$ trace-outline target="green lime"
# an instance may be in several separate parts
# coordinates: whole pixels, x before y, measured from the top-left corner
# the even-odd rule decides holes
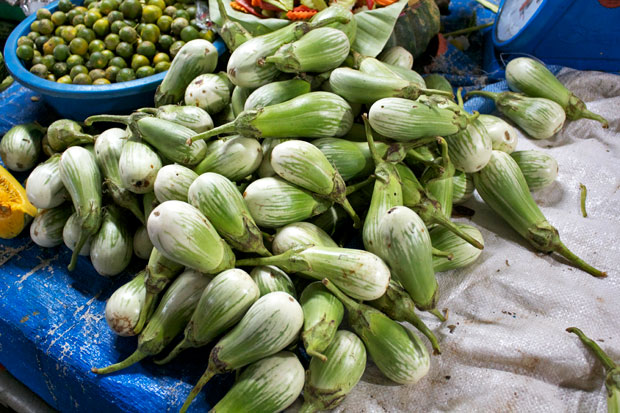
[[[60,37],[62,37],[62,33],[67,26],[66,25],[62,25],[60,26],[56,26],[55,30],[54,31],[54,35]]]
[[[177,41],[175,41],[170,47],[169,52],[171,57],[174,58],[178,52],[185,44],[185,42],[181,40]]]
[[[148,41],[143,41],[137,45],[136,51],[138,54],[143,55],[149,58],[155,56],[156,52],[156,47],[152,42]]]
[[[71,42],[77,35],[77,30],[72,26],[67,26],[62,30],[61,37],[67,42]]]
[[[79,25],[75,25],[74,27],[78,33],[80,30],[87,29],[87,27],[83,24],[77,24]]]
[[[96,39],[89,43],[89,52],[91,53],[96,52],[100,52],[106,49],[105,43],[102,40]]]
[[[74,9],[67,12],[66,11],[67,21],[70,24],[77,15],[81,14],[80,12]]]
[[[51,20],[54,24],[58,26],[62,25],[67,21],[67,17],[65,13],[61,11],[55,11],[51,16]]]
[[[127,67],[127,63],[126,62],[123,58],[119,56],[114,56],[116,57],[111,58],[108,63],[109,67],[112,66],[119,68],[119,69]]]
[[[69,46],[68,47],[65,43],[60,45],[56,46],[53,51],[53,55],[56,60],[62,62],[66,61],[69,57],[71,54]]]
[[[120,20],[121,22],[124,18],[123,17],[123,15],[120,11],[116,10],[114,10],[110,12],[106,17],[110,24]]]
[[[26,36],[22,36],[18,39],[17,44],[19,46],[26,45],[32,47],[34,47],[34,41]]]
[[[166,5],[166,6],[170,6],[176,3],[176,1],[174,0],[164,0]]]
[[[94,23],[92,27],[96,35],[100,37],[105,37],[109,32],[110,28],[110,24],[108,20],[104,18],[101,18]]]
[[[34,49],[29,45],[23,44],[16,49],[16,53],[19,58],[25,61],[30,61],[33,59],[34,55]]]
[[[160,50],[164,50],[165,51],[169,50],[171,45],[174,43],[174,39],[172,36],[168,35],[162,35],[159,40],[158,45]]]
[[[52,37],[43,45],[42,49],[43,55],[50,55],[53,53],[54,49],[57,45],[64,44],[64,40],[60,38],[56,37]]]
[[[59,83],[66,84],[71,84],[72,82],[72,80],[70,76],[69,75],[65,75],[57,79],[58,84]]]
[[[126,42],[132,44],[137,40],[138,36],[137,32],[134,28],[127,26],[123,26],[120,30],[118,34],[121,41]]]
[[[208,29],[202,29],[199,33],[199,35],[200,39],[207,40],[211,42],[215,39],[215,34],[212,30]]]
[[[182,17],[178,17],[173,20],[171,27],[171,31],[173,35],[179,37],[181,32],[184,28],[189,26],[189,24],[188,20]]]
[[[118,35],[113,33],[110,33],[105,37],[104,41],[105,47],[109,50],[115,50],[116,46],[120,43],[120,39]]]
[[[70,0],[59,0],[58,7],[59,10],[66,13],[70,11],[73,7],[73,5]]]
[[[39,55],[36,55],[36,53],[30,62],[31,66],[32,65],[40,64],[42,59],[42,57],[39,52]]]
[[[142,11],[142,6],[139,0],[124,0],[120,5],[119,9],[123,14],[126,19],[140,19]]]
[[[39,20],[47,19],[51,19],[52,14],[49,9],[41,8],[36,11],[36,19]]]
[[[39,63],[34,65],[30,68],[30,72],[42,78],[46,77],[48,73],[48,68],[43,64]]]
[[[116,20],[118,21],[115,21],[111,24],[110,29],[111,33],[118,34],[121,28],[122,28],[128,25],[123,21],[121,20]]]
[[[70,70],[70,75],[73,80],[78,74],[86,74],[88,73],[88,69],[83,65],[79,65],[72,67]]]
[[[106,49],[101,51],[102,54],[106,59],[109,65],[109,61],[113,58],[116,57],[114,53],[111,51]]]
[[[52,70],[51,69],[56,62],[56,61],[53,56],[54,55],[46,55],[41,58],[41,63],[45,65],[48,70]]]
[[[163,13],[168,16],[173,17],[177,10],[174,6],[168,6],[164,9]]]
[[[91,11],[90,9],[85,15],[84,20],[84,24],[88,27],[92,27],[96,21],[100,20],[102,17],[100,13]]]
[[[79,12],[80,14],[84,14],[89,10],[86,7],[82,6],[77,6],[73,9]]]
[[[71,24],[75,26],[79,25],[84,23],[84,15],[82,14],[78,14],[71,20]]]
[[[89,61],[92,67],[98,69],[102,69],[106,67],[108,63],[108,61],[104,55],[100,52],[95,52],[90,55]]]
[[[153,64],[156,65],[157,63],[164,62],[170,62],[170,58],[166,53],[162,53],[160,52],[155,55],[152,60]]]
[[[115,51],[118,56],[128,59],[129,58],[133,55],[134,50],[132,45],[128,43],[124,42],[120,42],[116,48]]]
[[[40,21],[36,20],[31,23],[30,28],[31,32],[34,32],[39,33],[40,27]]]
[[[196,17],[196,6],[192,5],[189,6],[185,8],[187,9],[185,9],[189,15],[192,19]]]
[[[102,14],[108,15],[110,12],[115,11],[117,10],[119,5],[117,1],[115,0],[102,0],[100,4],[99,8]]]
[[[53,33],[55,28],[53,23],[51,20],[47,19],[42,19],[44,20],[39,20],[39,26],[37,31],[42,34],[45,35],[49,35]]]
[[[200,29],[198,25],[198,21],[196,19],[193,19],[189,20],[190,27],[191,26],[197,29],[197,30],[201,30]]]
[[[186,10],[181,9],[177,9],[177,10],[172,17],[176,19],[177,18],[185,18],[188,22],[191,18],[189,14]]]
[[[73,77],[73,84],[85,85],[89,85],[92,84],[92,80],[88,74],[84,73],[80,73]]]
[[[104,78],[105,76],[105,71],[102,69],[94,69],[89,72],[89,75],[93,81],[100,78]]]
[[[135,29],[137,33],[141,33],[141,32],[144,28],[146,25],[146,23],[139,23],[136,27],[135,25]]]
[[[156,6],[152,5],[147,5],[143,7],[142,12],[142,21],[146,22],[147,23],[155,23],[162,15],[162,9]]]
[[[85,40],[89,43],[97,38],[93,30],[85,27],[78,30],[77,36]]]
[[[68,66],[69,70],[78,65],[82,65],[84,64],[84,60],[82,56],[74,54],[72,54],[67,58],[66,62]]]
[[[90,7],[90,5],[96,3],[97,0],[86,0],[83,2],[83,6],[86,7]]]
[[[148,0],[147,4],[150,5],[156,6],[157,7],[161,10],[163,11],[165,9],[166,5],[165,1],[163,0]]]
[[[153,67],[149,66],[142,66],[136,70],[136,77],[138,78],[142,78],[150,76],[155,74],[155,71]]]
[[[54,74],[50,73],[49,72],[45,78],[46,80],[55,82],[56,80],[56,78]]]
[[[42,35],[36,38],[34,42],[37,47],[37,48],[42,50],[43,46],[49,39],[49,37],[47,36]]]
[[[58,62],[53,65],[53,66],[51,70],[54,75],[58,78],[63,76],[67,74],[69,70],[68,65],[64,62]]]
[[[25,36],[34,42],[35,41],[38,36],[39,38],[39,33],[37,32],[31,32],[33,31],[29,32],[27,36]]]
[[[97,79],[92,82],[93,85],[107,85],[111,83],[108,79],[102,77]]]
[[[150,23],[151,24],[146,24],[140,33],[141,38],[145,41],[149,41],[153,43],[157,43],[159,39],[160,35],[160,30],[158,26],[154,24]]]
[[[159,18],[156,23],[159,28],[161,32],[168,33],[171,27],[173,21],[172,17],[165,15]]]
[[[144,66],[148,66],[150,63],[148,58],[144,56],[139,54],[134,54],[131,60],[131,69],[136,70],[140,67]]]
[[[168,70],[170,66],[170,62],[162,61],[158,63],[157,63],[154,68],[156,73],[159,73]]]
[[[122,68],[118,73],[116,77],[116,82],[121,82],[133,80],[137,77],[136,76],[134,70],[130,68]]]
[[[116,66],[108,66],[105,71],[105,78],[109,80],[111,82],[115,81],[117,74],[120,72],[121,68]]]
[[[188,42],[192,40],[200,38],[199,37],[199,31],[195,28],[191,26],[187,26],[181,31],[180,36],[182,41]]]
[[[88,42],[84,39],[80,37],[77,37],[71,41],[69,46],[70,48],[71,53],[75,55],[84,55],[87,53],[88,49]]]

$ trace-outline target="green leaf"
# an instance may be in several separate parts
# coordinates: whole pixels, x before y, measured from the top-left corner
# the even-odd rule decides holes
[[[380,53],[389,39],[398,17],[407,3],[407,0],[401,0],[389,6],[372,10],[367,10],[354,14],[357,24],[357,32],[354,44],[351,48],[365,56],[375,57]]]
[[[235,21],[239,23],[254,36],[270,33],[291,23],[291,21],[283,19],[269,18],[261,19],[249,14],[237,11],[231,8],[228,0],[222,0],[230,21]],[[218,0],[209,0],[209,7],[210,19],[217,25],[221,27],[224,21],[219,12]]]

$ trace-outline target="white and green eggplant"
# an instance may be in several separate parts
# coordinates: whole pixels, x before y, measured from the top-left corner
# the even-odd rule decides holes
[[[358,68],[361,72],[378,76],[396,78],[406,80],[414,83],[422,88],[426,87],[425,82],[422,76],[413,70],[408,69],[384,62],[372,57],[361,57],[361,62],[357,64]]]
[[[238,261],[238,266],[275,265],[288,273],[301,272],[313,278],[318,279],[328,278],[346,292],[350,296],[360,300],[375,300],[384,294],[388,286],[390,278],[390,272],[386,264],[377,256],[367,251],[354,249],[315,246],[310,248],[302,247],[293,248],[282,254],[270,257],[252,258],[243,259]]]
[[[307,373],[304,388],[304,403],[300,409],[299,413],[312,413],[336,408],[360,380],[365,370],[367,356],[364,344],[354,333],[340,329],[335,335],[332,341],[325,351],[325,361],[318,357],[312,357]]]
[[[46,161],[40,164],[30,173],[25,186],[27,198],[35,207],[42,209],[49,209],[54,208],[60,205],[69,198],[69,194],[63,184],[60,174],[60,155],[53,155]]]
[[[452,178],[453,188],[453,196],[452,201],[454,205],[461,204],[470,199],[474,191],[473,178],[471,174],[467,174],[457,170]]]
[[[133,251],[135,255],[139,258],[144,260],[148,259],[153,249],[153,245],[149,238],[146,226],[142,225],[135,231],[133,238]]]
[[[524,176],[515,160],[509,154],[499,151],[494,151],[489,164],[478,173],[474,174],[474,185],[479,194],[486,203],[537,250],[548,253],[555,252],[561,255],[578,268],[596,277],[605,277],[607,274],[591,266],[571,252],[561,241],[557,229],[549,223],[533,199]]]
[[[514,127],[502,119],[493,115],[481,114],[477,119],[485,128],[492,142],[492,150],[499,150],[508,153],[512,153],[516,148],[518,141],[518,136]]]
[[[194,132],[199,133],[212,129],[214,125],[212,118],[207,112],[199,107],[195,106],[164,105],[157,108],[144,108],[137,110],[140,112],[152,114],[158,118],[175,123],[193,130]]]
[[[91,261],[98,274],[105,276],[113,276],[122,272],[130,262],[133,255],[133,240],[125,222],[122,218],[120,210],[113,205],[108,205],[104,210],[101,226],[99,230],[91,239],[90,252]]]
[[[260,87],[253,91],[247,98],[244,103],[243,110],[255,110],[264,107],[269,106],[287,101],[296,97],[311,92],[311,86],[309,82],[301,79],[292,79],[288,80],[273,82]]]
[[[523,175],[530,190],[535,191],[546,187],[553,183],[557,177],[559,169],[557,161],[550,155],[542,151],[530,150],[517,151],[510,154],[518,165]]]
[[[326,286],[344,305],[348,311],[348,318],[349,324],[357,335],[362,339],[370,356],[381,372],[392,381],[402,384],[411,384],[415,383],[428,373],[430,366],[430,359],[428,351],[419,337],[408,329],[379,311],[367,305],[356,302],[347,296],[326,279],[322,280]]]
[[[261,163],[257,171],[259,177],[262,178],[272,177],[276,175],[275,171],[274,171],[270,161],[271,159],[271,153],[274,147],[288,139],[284,138],[282,139],[275,138],[271,139],[264,139],[261,144],[262,151],[263,155]]]
[[[25,171],[34,167],[37,163],[42,149],[41,142],[42,138],[45,133],[45,129],[34,123],[27,123],[29,124],[17,125],[8,130],[4,135],[0,141],[0,157],[7,168],[14,171]]]
[[[347,199],[346,194],[347,189],[343,179],[330,163],[323,153],[315,146],[307,142],[298,140],[289,140],[274,147],[271,154],[271,163],[274,170],[280,177],[319,196],[341,205],[350,215],[354,222],[354,227],[358,228],[361,224],[359,218]]]
[[[322,73],[336,68],[341,65],[348,55],[350,50],[350,45],[349,40],[346,34],[340,30],[334,28],[322,27],[313,30],[306,34],[299,40],[282,45],[274,54],[265,58],[264,60],[266,64],[274,64],[277,69],[283,72],[290,73],[313,72]]]
[[[496,109],[515,123],[532,138],[541,140],[550,138],[562,129],[566,118],[566,114],[561,106],[552,100],[541,98],[529,97],[518,93],[510,92],[497,93],[485,91],[470,91],[467,96],[479,96],[492,99],[495,103]]]
[[[256,89],[250,88],[246,88],[238,86],[235,86],[231,95],[231,104],[232,112],[234,117],[238,116],[244,109],[245,104],[248,98],[253,92]]]
[[[59,170],[61,179],[72,200],[75,211],[74,215],[79,227],[71,261],[68,266],[68,270],[73,270],[77,263],[78,254],[91,236],[97,232],[101,223],[101,214],[102,194],[101,190],[102,182],[101,175],[94,156],[90,151],[78,146],[66,149],[61,157]]]
[[[90,252],[90,247],[92,236],[89,236],[83,243],[80,249],[76,251],[76,247],[80,239],[82,231],[80,222],[80,218],[76,212],[73,212],[66,221],[62,231],[62,238],[65,245],[68,248],[76,254],[83,256],[89,256]]]
[[[326,361],[327,357],[324,353],[333,340],[344,315],[344,308],[341,302],[332,294],[331,294],[319,280],[308,285],[303,291],[300,298],[300,303],[302,307],[304,315],[304,325],[301,336],[303,341],[305,350],[308,355]]]
[[[243,136],[258,138],[317,138],[342,136],[348,132],[353,122],[353,116],[351,106],[342,98],[335,94],[327,92],[311,92],[296,97],[288,101],[255,110],[244,111],[232,122],[217,127],[209,131],[192,136],[190,141],[194,142],[224,133],[237,133]]]
[[[304,385],[304,370],[296,355],[286,350],[258,361],[246,367],[228,393],[212,408],[211,413],[240,412],[269,412],[278,413],[290,406],[298,397]]]
[[[264,245],[262,234],[251,214],[251,209],[247,205],[235,184],[223,176],[215,173],[208,172],[199,176],[190,187],[188,193],[189,203],[199,210],[208,220],[219,234],[234,248],[240,251],[257,253],[261,255],[271,255]]]
[[[250,175],[256,171],[263,160],[263,151],[261,145],[256,139],[239,136],[228,136],[223,138],[209,143],[206,157],[200,163],[193,168],[198,175],[208,172],[220,174],[233,181],[238,181]]]
[[[321,151],[342,177],[345,182],[353,179],[368,177],[374,170],[374,164],[368,146],[367,142],[353,142],[349,140],[336,138],[323,138],[310,142]],[[376,143],[377,148],[381,154],[380,144]]]
[[[66,205],[62,205],[54,208],[39,210],[36,216],[30,226],[30,234],[33,241],[39,246],[49,248],[63,244],[63,229],[72,212],[71,208]]]
[[[171,200],[158,205],[152,212],[147,221],[147,228],[149,236],[154,246],[164,257],[189,267],[205,273],[218,273],[226,269],[234,267],[235,258],[233,252],[225,241],[221,239],[216,230],[208,219],[195,207],[181,201]]]
[[[433,73],[428,75],[424,77],[424,82],[427,88],[431,89],[435,89],[453,92],[453,88],[449,81],[443,76],[437,73]]]
[[[332,202],[312,194],[278,177],[270,177],[257,179],[249,185],[245,190],[243,197],[251,216],[259,227],[276,228],[292,223],[308,219],[325,211],[331,206]]]
[[[572,120],[583,118],[592,119],[601,123],[604,128],[608,128],[608,121],[601,116],[588,110],[585,103],[569,90],[549,71],[545,65],[533,59],[526,57],[520,57],[510,61],[506,67],[505,74],[508,85],[510,89],[516,92],[521,92],[529,96],[548,99],[558,103],[564,110],[568,118]]]
[[[296,339],[303,324],[303,312],[298,302],[291,296],[284,292],[272,292],[258,299],[249,309],[238,324],[221,338],[211,350],[208,367],[188,396],[180,411],[185,412],[204,386],[214,375],[238,369],[283,350]]]
[[[384,50],[379,56],[379,60],[386,63],[407,69],[411,70],[413,65],[414,59],[413,55],[407,50],[403,47],[399,46],[395,46]]]
[[[158,172],[162,166],[162,161],[158,154],[147,144],[130,140],[126,142],[122,149],[119,161],[119,172],[123,188],[137,194],[145,194],[153,191],[154,183]],[[147,214],[144,218],[147,219]]]
[[[219,26],[219,34],[224,41],[227,47],[231,52],[253,37],[246,28],[237,21],[230,19],[226,10],[223,0],[217,0],[220,17],[223,21]]]
[[[84,133],[82,127],[77,122],[67,119],[61,119],[51,123],[47,130],[47,142],[50,148],[57,153],[61,153],[66,149],[72,146],[78,145],[91,144],[94,142],[94,137],[88,134]]]
[[[109,298],[106,303],[105,312],[106,321],[110,329],[116,334],[120,336],[134,336],[140,333],[136,328],[140,314],[143,308],[145,294],[146,290],[144,282],[145,272],[141,271],[131,280],[117,289]]]
[[[99,375],[112,373],[126,368],[149,356],[159,354],[183,329],[190,319],[206,286],[210,282],[210,278],[201,273],[194,270],[186,270],[173,282],[167,290],[149,322],[140,334],[136,351],[124,360],[118,363],[102,368],[93,367],[91,371]]]
[[[188,201],[188,193],[190,185],[198,178],[198,174],[186,167],[176,164],[171,164],[163,167],[158,171],[154,186],[154,192],[157,199],[160,203],[170,200]]]
[[[195,39],[186,43],[179,51],[175,57],[161,84],[159,85],[155,94],[155,106],[158,107],[169,104],[176,104],[182,100],[187,86],[199,75],[205,73],[211,73],[215,70],[218,60],[218,53],[216,48],[211,42],[201,39]]]
[[[437,250],[450,252],[451,257],[433,255],[433,267],[435,272],[449,271],[453,269],[462,268],[471,264],[480,256],[482,250],[473,246],[447,229],[442,227],[435,227],[429,231],[432,245]],[[461,223],[455,223],[459,228],[477,240],[482,244],[484,244],[483,238],[479,230],[472,226]]]
[[[157,364],[165,364],[172,360],[184,349],[201,347],[208,344],[239,321],[251,306],[259,297],[259,288],[249,275],[245,271],[238,269],[229,269],[218,274],[205,288],[191,317],[184,331],[184,337],[164,359],[156,361]]]
[[[271,248],[274,254],[281,254],[291,249],[298,247],[322,246],[325,247],[339,247],[326,232],[314,224],[307,222],[295,222],[278,229],[276,234],[273,239]]]
[[[287,274],[276,266],[257,266],[252,269],[250,275],[258,287],[260,292],[260,296],[263,296],[269,293],[277,291],[282,291],[291,295],[292,297],[297,298],[294,284]]]
[[[206,73],[198,76],[186,87],[184,100],[185,105],[198,107],[206,111],[209,115],[213,115],[221,111],[230,103],[232,86],[225,73],[222,72],[217,74]]]
[[[453,201],[453,182],[452,178],[456,171],[455,165],[452,161],[452,153],[456,154],[460,161],[464,163],[482,161],[483,163],[487,151],[489,158],[491,151],[490,142],[487,150],[481,145],[476,144],[481,142],[474,138],[471,142],[471,146],[466,143],[455,145],[449,145],[448,140],[441,137],[437,137],[437,142],[440,149],[440,156],[435,159],[433,165],[426,168],[421,177],[421,181],[429,197],[439,202],[439,206],[444,217],[450,217],[452,213]],[[482,137],[478,132],[468,133],[475,129],[475,120],[463,131],[456,134],[464,139],[468,139],[472,136]],[[425,195],[420,194],[420,202]],[[409,177],[411,181],[416,178]],[[455,150],[451,150],[454,146]]]

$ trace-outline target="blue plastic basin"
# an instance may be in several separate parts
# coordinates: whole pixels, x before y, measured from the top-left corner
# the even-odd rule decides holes
[[[166,72],[140,79],[107,85],[77,85],[63,84],[43,79],[29,72],[16,54],[18,37],[28,35],[31,23],[36,19],[36,15],[32,14],[18,25],[10,35],[5,45],[4,54],[7,68],[15,80],[24,86],[41,94],[44,100],[51,106],[63,117],[80,121],[93,114],[110,113],[127,113],[137,108],[153,106],[153,99],[156,88],[164,78]],[[226,50],[226,45],[218,38],[214,43],[220,55]],[[53,13],[57,8],[58,1],[54,1],[45,7]],[[83,2],[79,0],[73,0],[74,4],[79,5]]]

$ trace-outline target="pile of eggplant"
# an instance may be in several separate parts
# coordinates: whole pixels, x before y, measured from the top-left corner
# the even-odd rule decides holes
[[[26,185],[28,199],[40,210],[30,229],[37,245],[52,247],[63,243],[74,251],[69,269],[75,268],[78,255],[89,255],[95,270],[106,277],[121,273],[135,255],[147,261],[143,270],[108,299],[105,316],[115,334],[139,337],[136,352],[116,365],[92,367],[95,374],[116,372],[150,356],[158,364],[168,363],[187,348],[212,346],[208,366],[180,410],[184,412],[206,383],[217,373],[241,372],[228,394],[213,407],[213,412],[278,412],[288,407],[303,393],[303,413],[336,408],[361,378],[369,357],[387,378],[398,384],[416,384],[430,369],[428,345],[404,321],[425,335],[434,354],[440,354],[440,343],[416,312],[426,311],[445,321],[437,306],[441,298],[435,273],[469,266],[480,254],[485,242],[476,227],[451,220],[453,206],[466,202],[475,190],[486,203],[537,250],[556,253],[596,277],[606,276],[567,249],[530,194],[554,182],[559,168],[554,158],[540,151],[516,151],[516,129],[501,118],[465,111],[462,97],[438,74],[424,78],[411,69],[413,59],[402,47],[386,50],[384,61],[350,50],[356,27],[350,11],[336,5],[319,12],[309,22],[297,22],[271,33],[254,38],[230,21],[221,33],[232,51],[225,72],[216,73],[217,50],[206,40],[191,40],[179,51],[156,95],[154,108],[143,108],[127,116],[99,115],[86,119],[83,125],[65,119],[51,123],[39,144],[50,157],[32,171]],[[566,119],[591,118],[606,124],[540,64],[526,57],[510,61],[505,71],[512,93],[469,92],[494,99],[498,110],[533,139],[547,139],[560,130]],[[7,134],[0,145],[1,158],[9,168],[24,170],[36,165],[41,150],[21,134],[41,133],[38,127],[22,125]],[[82,128],[112,123],[123,125],[87,135]]]

